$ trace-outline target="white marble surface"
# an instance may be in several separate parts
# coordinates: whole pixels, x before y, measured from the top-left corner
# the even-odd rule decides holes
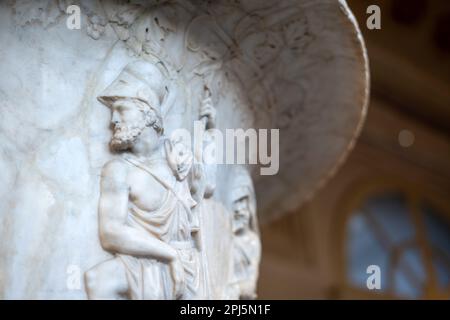
[[[123,7],[111,1],[78,1],[82,14],[81,31],[66,28],[65,1],[16,1],[0,2],[0,100],[0,173],[0,298],[39,298],[85,299],[86,294],[82,278],[85,270],[112,256],[101,247],[98,234],[98,209],[101,168],[113,157],[108,145],[111,137],[110,112],[96,97],[114,80],[129,62],[143,58],[149,61],[163,60],[167,65],[175,95],[170,109],[164,112],[165,129],[168,134],[178,127],[192,130],[192,123],[198,116],[204,84],[208,85],[217,109],[217,128],[280,128],[280,172],[277,176],[254,177],[260,220],[265,220],[294,208],[307,199],[344,158],[356,137],[366,110],[368,73],[362,40],[344,1],[329,0],[307,1],[246,1],[239,5],[232,1],[202,2],[195,5],[188,1],[152,2],[135,1]],[[204,210],[218,212],[215,216],[205,214],[203,225],[208,242],[206,257],[210,279],[209,298],[225,298],[232,266],[227,265],[232,261],[232,203],[228,200],[233,179],[231,166],[220,166],[217,172],[217,186],[209,207],[220,208]],[[218,255],[219,248],[228,249],[229,255]],[[248,10],[257,14],[248,16]]]

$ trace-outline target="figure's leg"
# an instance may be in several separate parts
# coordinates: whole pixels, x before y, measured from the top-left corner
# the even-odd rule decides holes
[[[119,258],[114,258],[100,263],[88,270],[85,274],[85,281],[86,291],[89,299],[111,300],[118,299],[122,299],[128,291],[128,280],[127,282],[125,267]]]

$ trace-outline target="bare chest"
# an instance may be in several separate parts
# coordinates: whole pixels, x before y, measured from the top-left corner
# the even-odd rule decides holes
[[[129,197],[131,202],[139,208],[146,211],[154,211],[160,208],[164,201],[169,191],[152,175],[142,169],[135,167],[137,168],[132,168],[128,175],[128,184],[130,188]],[[170,183],[170,181],[166,181],[166,183]]]

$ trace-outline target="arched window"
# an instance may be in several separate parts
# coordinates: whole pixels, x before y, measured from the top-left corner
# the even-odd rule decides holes
[[[417,299],[422,298],[450,298],[450,232],[449,215],[439,210],[423,197],[407,192],[383,192],[366,196],[353,211],[347,224],[346,249],[346,276],[349,286],[367,290],[366,281],[370,275],[366,272],[368,266],[375,265],[379,267],[381,272],[381,287],[380,292],[392,297]]]

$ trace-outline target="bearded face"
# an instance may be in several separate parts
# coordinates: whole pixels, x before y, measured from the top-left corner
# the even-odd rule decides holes
[[[110,143],[111,148],[116,151],[123,151],[131,148],[137,139],[145,128],[145,125],[143,121],[134,123],[128,124],[123,123],[114,125],[114,133]]]
[[[113,136],[110,142],[111,148],[116,151],[121,151],[130,149],[146,127],[146,122],[144,113],[137,108],[132,101],[120,100],[115,102],[111,108],[112,112],[112,117],[111,121],[113,126]]]

